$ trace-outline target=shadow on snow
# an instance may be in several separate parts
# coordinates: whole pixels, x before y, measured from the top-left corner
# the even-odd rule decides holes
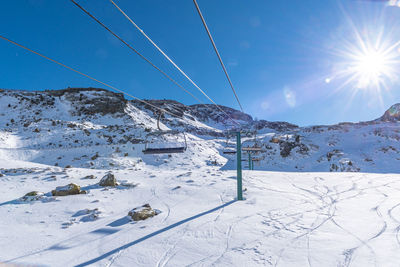
[[[120,251],[128,248],[146,240],[157,235],[167,231],[188,222],[208,214],[223,208],[232,204],[237,200],[233,200],[224,204],[214,208],[198,214],[180,221],[161,229],[147,235],[143,237],[126,244],[114,249],[95,258],[75,266],[78,267],[87,266],[93,264],[110,256]],[[125,223],[120,221],[118,220],[110,224],[116,223],[114,224]]]

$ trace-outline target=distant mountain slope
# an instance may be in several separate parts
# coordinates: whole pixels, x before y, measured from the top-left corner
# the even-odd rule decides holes
[[[188,106],[173,100],[146,100],[151,104],[162,108],[176,115],[162,114],[160,122],[161,134],[157,127],[158,109],[136,100],[127,100],[120,94],[97,88],[70,88],[68,89],[31,92],[27,91],[0,90],[0,157],[63,166],[77,166],[97,168],[128,168],[142,164],[161,165],[191,164],[195,167],[204,164],[215,164],[227,169],[235,168],[235,155],[223,154],[224,150],[235,149],[234,137],[227,137],[227,132],[232,130],[233,124],[225,113],[229,114],[240,127],[247,132],[243,134],[243,146],[259,146],[263,150],[253,155],[256,169],[292,171],[355,171],[378,172],[400,172],[400,127],[398,123],[400,104],[393,105],[382,117],[372,121],[356,123],[342,123],[334,125],[301,127],[285,122],[271,122],[263,120],[255,120],[249,115],[228,107],[220,106],[223,112],[213,105],[194,105]],[[189,145],[187,153],[170,156],[145,156],[141,151],[145,145],[163,147],[183,145],[185,136],[170,131],[186,132],[187,141]],[[245,153],[242,158],[248,159]]]

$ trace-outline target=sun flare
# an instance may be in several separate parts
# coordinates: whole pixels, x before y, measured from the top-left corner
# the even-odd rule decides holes
[[[370,86],[379,86],[383,79],[391,76],[390,59],[385,57],[385,55],[383,52],[375,50],[368,50],[361,54],[356,56],[352,65],[353,65],[350,69],[357,77],[357,87],[362,88],[366,88]]]
[[[361,91],[371,93],[377,99],[381,100],[383,90],[390,90],[399,80],[400,54],[398,48],[400,45],[400,41],[394,42],[388,38],[384,38],[383,32],[374,36],[363,34],[365,31],[358,32],[356,29],[354,33],[355,38],[343,40],[343,45],[336,50],[336,54],[340,59],[335,66],[331,74],[325,81],[327,83],[334,81],[338,83],[335,92],[346,88],[350,89],[353,95]]]

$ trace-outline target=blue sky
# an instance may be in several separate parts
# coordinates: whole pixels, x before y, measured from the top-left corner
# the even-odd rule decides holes
[[[392,104],[400,102],[400,88],[396,73],[383,77],[385,84],[379,92],[374,84],[360,90],[357,79],[346,83],[352,73],[338,74],[347,69],[351,55],[357,44],[356,32],[363,38],[373,43],[380,37],[385,44],[393,44],[400,40],[400,8],[377,2],[350,0],[289,0],[285,1],[237,0],[197,0],[200,6],[246,112],[259,119],[288,121],[299,125],[328,124],[344,121],[363,121],[377,118]],[[4,2],[0,11],[0,34],[141,98],[174,99],[187,104],[196,104],[195,100],[161,75],[67,0],[17,0]],[[217,103],[239,109],[238,105],[222,71],[192,1],[172,0],[116,0],[118,5]],[[97,83],[40,58],[0,39],[0,88],[32,90],[57,89],[69,87],[103,87]],[[106,0],[77,1],[133,46],[205,102],[210,103],[153,48],[147,40]],[[397,47],[392,51],[391,65],[396,64],[399,51]]]

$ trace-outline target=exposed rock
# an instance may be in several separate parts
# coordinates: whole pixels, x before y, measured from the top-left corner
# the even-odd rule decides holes
[[[24,195],[21,199],[23,201],[34,201],[39,200],[44,197],[44,193],[37,191],[32,191]]]
[[[160,212],[160,211],[152,209],[150,205],[148,204],[146,204],[141,207],[137,208],[132,209],[134,210],[129,211],[128,216],[129,216],[135,221],[145,220],[148,218],[153,217],[159,214]]]
[[[94,208],[96,209],[90,210],[87,211],[87,215],[82,217],[80,220],[81,222],[85,222],[94,221],[98,219],[99,219],[101,213],[102,212],[97,209],[99,208]]]
[[[117,93],[103,89],[99,88],[67,88],[69,89],[47,91],[47,93],[51,95],[60,97],[62,96],[69,101],[74,104],[75,110],[71,112],[74,115],[92,115],[99,114],[103,115],[110,114],[123,113],[126,106],[127,101],[121,93]]]
[[[119,185],[121,186],[129,188],[133,188],[139,185],[137,184],[136,184],[129,182],[123,182]]]
[[[97,178],[93,175],[88,175],[82,178],[83,179],[93,179]]]
[[[99,156],[97,152],[95,155],[91,157],[91,160],[96,160]]]
[[[344,158],[339,161],[340,169],[343,172],[359,172],[360,170],[350,159]]]
[[[80,186],[77,185],[73,183],[72,183],[65,186],[56,187],[56,189],[51,191],[52,195],[55,196],[63,196],[81,194],[85,194],[86,192],[87,191],[81,190]]]
[[[289,156],[292,149],[296,147],[296,143],[295,142],[281,141],[279,142],[280,148],[280,155],[283,157],[287,157]]]
[[[400,104],[396,104],[394,105],[393,105],[386,111],[382,117],[377,120],[385,121],[388,121],[395,122],[400,120]]]
[[[233,109],[229,107],[219,105],[219,108],[223,110],[226,113],[223,113],[212,104],[196,104],[188,107],[190,113],[201,121],[206,122],[212,120],[218,122],[225,122],[229,120],[229,117],[225,114],[228,114],[231,118],[235,120],[239,120],[245,122],[252,122],[253,120],[251,116],[240,111]]]
[[[84,209],[77,212],[71,217],[81,217],[79,221],[84,222],[94,221],[98,219],[100,217],[101,211],[97,208],[93,209]]]
[[[117,181],[115,177],[112,173],[108,173],[100,180],[99,185],[102,186],[106,187],[107,186],[111,186],[113,187],[118,185]]]
[[[334,163],[330,165],[330,172],[333,172],[338,171],[339,167],[335,164]]]
[[[308,146],[300,142],[300,136],[297,135],[293,138],[286,137],[285,139],[274,137],[269,141],[273,143],[274,143],[278,142],[280,147],[280,155],[283,157],[288,157],[293,149],[297,148],[296,152],[303,155],[308,155],[309,150]]]
[[[299,128],[298,126],[290,123],[277,121],[278,122],[273,122],[262,120],[258,121],[253,121],[254,129],[259,130],[265,129],[266,128],[273,129],[280,132],[293,130]]]
[[[338,164],[332,163],[330,166],[330,171],[333,172],[338,172],[336,171],[345,172],[359,172],[360,170],[351,160],[347,158],[342,158],[344,159],[339,160]]]
[[[328,161],[332,161],[330,160],[334,157],[338,157],[338,158],[344,155],[345,154],[341,151],[337,149],[335,149],[329,152],[327,152],[326,156]]]

